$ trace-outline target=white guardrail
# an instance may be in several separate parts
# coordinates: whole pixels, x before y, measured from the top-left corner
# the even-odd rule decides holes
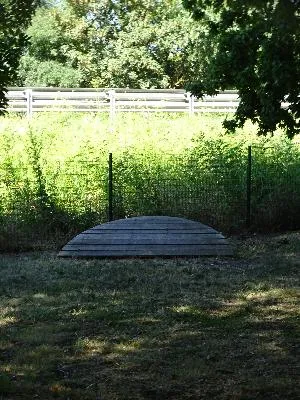
[[[8,101],[8,106],[7,111],[12,112],[22,112],[30,116],[35,112],[56,111],[79,112],[108,112],[112,116],[118,112],[186,112],[192,114],[200,112],[230,113],[235,112],[239,103],[237,91],[224,91],[215,96],[206,96],[199,100],[183,89],[151,89],[147,90],[137,89],[102,89],[78,88],[74,89],[62,88],[9,88],[7,95]]]

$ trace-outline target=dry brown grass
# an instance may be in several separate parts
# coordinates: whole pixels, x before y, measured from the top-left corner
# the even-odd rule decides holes
[[[297,377],[297,340],[299,295],[298,288],[300,245],[300,232],[280,235],[254,236],[231,239],[238,250],[233,259],[207,258],[194,259],[112,260],[61,260],[52,252],[35,252],[2,255],[0,261],[0,399],[63,399],[82,400],[207,399],[230,400],[295,399],[299,394],[299,383]]]

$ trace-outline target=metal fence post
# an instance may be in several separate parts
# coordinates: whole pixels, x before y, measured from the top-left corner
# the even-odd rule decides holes
[[[26,113],[27,117],[31,117],[32,115],[32,110],[33,112],[32,106],[32,102],[33,98],[32,89],[27,89],[25,90],[26,102]]]
[[[108,220],[111,221],[113,220],[113,162],[112,153],[109,153],[109,160],[108,183]]]
[[[248,152],[247,171],[247,190],[246,209],[246,224],[249,229],[251,225],[251,206],[252,186],[252,150],[251,146],[248,146]]]

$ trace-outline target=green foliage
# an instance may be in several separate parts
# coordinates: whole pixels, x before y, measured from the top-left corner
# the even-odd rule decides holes
[[[31,41],[19,71],[20,78],[19,85],[42,86],[53,86],[58,82],[61,87],[66,81],[76,86],[154,88],[181,87],[193,76],[197,66],[199,70],[199,55],[204,52],[203,42],[205,37],[203,29],[194,25],[189,15],[183,8],[179,0],[150,1],[144,0],[140,2],[130,2],[126,1],[110,2],[105,1],[89,2],[68,1],[39,9],[28,31]],[[48,67],[50,61],[58,63],[53,66],[54,72]],[[61,79],[59,72],[61,67]]]
[[[80,71],[71,67],[54,60],[43,61],[39,61],[35,58],[28,55],[21,58],[18,82],[21,87],[23,85],[29,87],[35,86],[44,87],[57,87],[72,88],[79,87],[83,79]]]
[[[27,37],[25,33],[25,30],[29,23],[32,15],[39,2],[38,0],[0,0],[0,16],[1,20],[0,33],[0,114],[4,113],[4,109],[7,105],[7,100],[5,96],[6,91],[5,87],[13,82],[16,78],[16,74],[19,63],[19,60],[27,44]]]
[[[54,6],[48,7],[39,8],[27,32],[30,38],[30,44],[25,55],[21,59],[18,84],[30,86],[77,87],[84,84],[85,80],[82,69],[78,68],[81,59],[85,58],[87,45],[85,36],[85,32],[87,28],[83,20],[79,19],[68,9],[58,9]]]
[[[214,94],[219,90],[223,90],[227,88],[237,88],[241,99],[238,109],[233,120],[225,121],[226,128],[230,130],[243,126],[247,118],[259,124],[259,133],[264,134],[275,131],[278,126],[284,128],[288,136],[292,137],[299,130],[300,106],[299,98],[300,88],[300,36],[299,1],[283,0],[263,1],[251,0],[240,2],[233,0],[222,2],[214,0],[204,1],[185,0],[184,4],[193,14],[194,18],[202,24],[205,22],[209,30],[209,37],[213,44],[214,49],[206,61],[206,69],[201,70],[197,80],[191,85],[191,89],[194,94],[201,96],[205,93]]]
[[[247,145],[252,145],[252,215],[253,229],[270,230],[300,227],[300,178],[299,174],[300,158],[300,147],[279,131],[273,136],[256,136],[256,126],[248,124],[246,128],[228,136],[221,126],[223,116],[186,116],[155,114],[119,114],[115,122],[115,129],[112,133],[108,115],[61,114],[34,115],[29,125],[25,118],[14,117],[2,119],[0,137],[0,216],[2,224],[2,237],[16,237],[16,233],[35,232],[41,237],[48,232],[73,233],[107,220],[108,214],[108,153],[113,152],[114,200],[114,219],[139,215],[180,215],[210,224],[226,232],[244,229],[246,214]]]
[[[4,374],[0,373],[0,395],[6,394],[14,392],[13,387],[13,383],[10,378],[7,374]]]
[[[159,2],[157,7],[135,7],[123,17],[118,15],[121,25],[114,33],[112,39],[108,38],[108,46],[104,47],[101,63],[97,63],[99,78],[93,84],[98,83],[98,86],[137,87],[144,88],[158,87],[162,88],[171,87],[181,87],[192,76],[193,60],[189,56],[196,50],[191,47],[191,41],[200,41],[203,32],[193,26],[187,13],[180,7],[177,1],[171,2]],[[96,15],[94,20],[98,20]]]

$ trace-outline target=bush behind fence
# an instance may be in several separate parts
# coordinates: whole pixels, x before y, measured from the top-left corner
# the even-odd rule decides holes
[[[253,148],[249,159],[249,148],[240,148],[216,158],[206,153],[209,162],[205,162],[205,155],[197,145],[194,150],[179,156],[174,156],[128,152],[112,154],[110,166],[107,153],[100,153],[91,159],[76,158],[54,166],[40,165],[37,159],[28,167],[24,168],[8,164],[2,165],[0,177],[0,217],[1,221],[0,246],[3,250],[12,250],[43,246],[57,248],[75,234],[87,228],[106,221],[110,218],[122,218],[140,215],[160,215],[181,216],[197,220],[210,225],[226,233],[243,231],[248,228],[259,230],[295,229],[300,228],[300,186],[299,159],[284,159],[269,157],[273,149]]]

